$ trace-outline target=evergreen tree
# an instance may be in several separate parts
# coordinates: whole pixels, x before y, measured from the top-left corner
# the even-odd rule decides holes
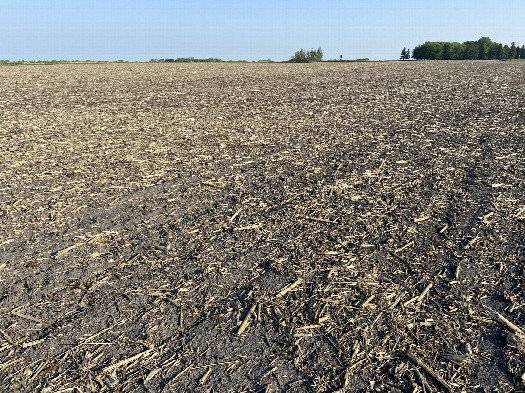
[[[525,45],[522,45],[521,50],[521,56],[520,54],[521,59],[525,59]]]
[[[496,43],[492,43],[489,48],[488,55],[487,53],[487,57],[489,60],[493,60],[497,58],[498,44]]]
[[[510,58],[510,49],[508,45],[505,45],[503,46],[502,59],[506,59],[505,60]]]
[[[518,54],[516,44],[517,43],[513,42],[512,41],[511,46],[509,49],[509,59],[514,59],[518,58]]]
[[[410,58],[410,49],[407,49],[406,52],[405,56],[405,60],[409,60]]]
[[[503,46],[502,44],[498,44],[497,46],[496,55],[496,59],[501,60],[503,59]]]
[[[406,48],[403,48],[402,52],[401,50],[400,60],[405,60],[406,58]]]
[[[483,45],[479,45],[478,48],[478,59],[480,60],[482,60],[486,59],[485,54],[485,47]]]
[[[477,42],[479,47],[478,58],[478,59],[483,60],[488,59],[488,53],[490,48],[492,44],[492,40],[488,37],[481,37]]]

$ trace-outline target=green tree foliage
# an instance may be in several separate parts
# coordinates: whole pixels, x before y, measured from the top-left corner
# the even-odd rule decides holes
[[[440,60],[491,60],[498,59],[502,60],[523,57],[522,50],[513,42],[510,47],[507,45],[503,45],[492,41],[489,37],[483,37],[476,41],[467,41],[462,43],[454,42],[426,42],[415,47],[412,54],[415,59]]]
[[[488,54],[488,59],[497,59],[498,49],[499,45],[495,43],[494,43],[489,47]]]
[[[510,47],[508,45],[504,45],[503,47],[502,58],[505,59],[510,59]]]
[[[428,42],[428,40],[425,44],[421,45],[415,47],[413,51],[413,55],[415,59],[425,59],[442,60],[444,52],[444,42]]]
[[[463,59],[468,60],[475,60],[479,59],[479,54],[480,52],[478,43],[474,41],[467,41],[464,43],[465,47],[463,58]]]
[[[295,53],[292,59],[291,60],[292,62],[301,63],[305,63],[307,62],[306,53],[303,48],[300,50],[295,52]]]
[[[481,60],[486,60],[490,57],[488,57],[490,49],[493,43],[492,40],[488,37],[482,37],[477,41],[478,47],[478,56],[477,58]]]
[[[496,48],[496,59],[500,60],[503,59],[503,46],[502,44],[498,44]]]
[[[321,47],[320,46],[317,50],[311,49],[310,51],[306,51],[303,49],[300,50],[295,52],[294,56],[290,59],[291,62],[300,63],[318,62],[322,61],[323,56],[323,52]]]
[[[223,62],[223,60],[217,58],[213,58],[199,59],[193,57],[189,57],[187,58],[181,58],[173,59],[169,58],[165,59],[151,59],[150,62],[157,63],[162,63],[166,62],[171,63],[171,62],[182,63],[202,63],[202,62],[206,63],[215,62]]]
[[[452,44],[453,43],[445,42],[443,45],[443,59],[446,60],[451,60],[452,58],[451,50]]]

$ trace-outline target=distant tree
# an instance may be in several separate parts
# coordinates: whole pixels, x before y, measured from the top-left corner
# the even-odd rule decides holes
[[[307,53],[305,50],[301,49],[300,51],[300,55],[299,57],[302,63],[303,62],[308,62],[308,58]]]
[[[502,59],[500,60],[510,59],[525,58],[525,44],[520,48],[514,41],[510,46],[500,44],[492,41],[489,37],[483,37],[476,41],[467,41],[463,43],[453,42],[427,42],[416,46],[412,52],[412,58],[417,59],[438,60],[442,59],[451,60],[461,60],[459,59],[473,60]]]
[[[472,60],[479,59],[479,46],[477,42],[473,41],[467,41],[463,44],[465,45],[465,49],[463,59],[468,60]]]
[[[465,45],[457,42],[444,42],[443,45],[443,59],[448,60],[458,60],[463,58],[464,56],[465,49]]]
[[[443,59],[446,60],[451,60],[452,58],[451,49],[452,43],[446,42],[445,42],[443,46]]]
[[[422,45],[418,45],[413,49],[412,54],[412,58],[415,59],[424,59],[422,48]]]
[[[478,57],[476,57],[480,60],[485,60],[486,58],[485,51],[485,47],[482,45],[478,45]]]
[[[400,59],[401,60],[405,60],[406,58],[406,48],[404,47],[401,52]]]
[[[407,49],[406,52],[405,56],[405,60],[409,60],[411,56],[410,49]]]
[[[503,48],[502,55],[502,59],[506,60],[510,58],[510,49],[508,45],[504,45]]]
[[[493,42],[490,46],[488,52],[487,57],[490,61],[491,60],[497,59],[498,47],[499,46],[498,44]]]
[[[290,59],[291,62],[300,63],[314,62],[318,62],[322,61],[323,56],[323,52],[321,47],[320,47],[316,50],[313,49],[307,52],[303,49],[295,52],[294,56]]]
[[[320,47],[316,50],[314,50],[313,48],[307,53],[308,59],[309,57],[310,62],[318,62],[322,61],[323,56],[323,52],[321,47]]]
[[[503,45],[501,44],[497,44],[496,47],[496,55],[495,59],[501,60],[503,57]]]
[[[412,57],[415,59],[427,59],[426,53],[426,49],[424,45],[425,44],[421,45],[417,45],[413,50],[412,53]]]
[[[318,48],[315,54],[315,61],[321,62],[323,59],[324,53],[321,47],[318,47]]]
[[[413,57],[416,59],[441,60],[443,57],[444,43],[440,42],[430,42],[426,41],[425,44],[416,46],[413,51]]]
[[[478,45],[478,59],[483,60],[489,59],[488,58],[488,53],[490,48],[492,44],[492,40],[488,37],[482,37],[477,41]]]
[[[307,62],[306,54],[303,48],[300,50],[295,52],[295,53],[291,60],[293,62],[299,63],[303,63]]]

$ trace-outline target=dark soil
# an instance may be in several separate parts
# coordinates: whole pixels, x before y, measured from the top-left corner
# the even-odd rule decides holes
[[[525,391],[525,345],[520,344],[525,321],[525,63],[476,61],[319,64],[129,64],[0,67],[0,390],[7,392],[507,392]]]

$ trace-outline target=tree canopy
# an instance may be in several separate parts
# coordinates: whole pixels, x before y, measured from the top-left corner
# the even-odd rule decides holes
[[[290,62],[301,63],[318,62],[322,61],[323,56],[323,52],[321,47],[320,46],[317,50],[311,49],[310,51],[306,51],[303,49],[300,50],[295,52],[294,56],[290,59]]]
[[[492,60],[497,59],[501,60],[512,59],[525,59],[525,52],[514,42],[509,46],[494,42],[488,37],[483,37],[476,41],[467,41],[462,43],[456,42],[426,42],[415,47],[412,54],[414,59],[439,60]]]

